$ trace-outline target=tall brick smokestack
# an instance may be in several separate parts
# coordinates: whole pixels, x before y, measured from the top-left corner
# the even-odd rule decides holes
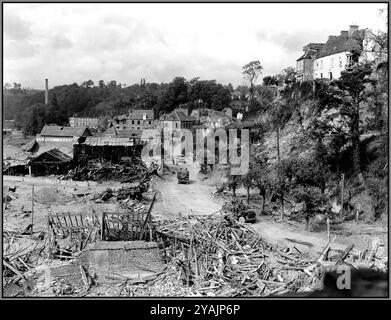
[[[45,79],[45,105],[49,104],[48,103],[48,79]]]

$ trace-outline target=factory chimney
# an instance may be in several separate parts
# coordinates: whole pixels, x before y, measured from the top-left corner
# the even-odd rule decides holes
[[[48,103],[48,79],[45,79],[45,105],[49,104]]]

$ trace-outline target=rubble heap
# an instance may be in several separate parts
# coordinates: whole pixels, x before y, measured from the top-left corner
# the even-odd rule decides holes
[[[284,248],[267,242],[249,226],[242,224],[231,218],[220,220],[209,217],[192,216],[188,219],[177,219],[169,221],[159,221],[156,230],[157,236],[161,238],[163,257],[168,264],[166,272],[160,275],[154,280],[146,284],[125,287],[122,295],[176,295],[172,289],[169,293],[165,288],[187,288],[180,291],[180,295],[199,296],[228,296],[232,297],[251,296],[265,296],[281,294],[289,295],[321,289],[323,275],[338,264],[351,264],[358,259],[349,250],[332,254],[329,242],[325,249],[329,258],[324,254],[317,260],[313,257],[292,248]],[[371,261],[367,267],[377,271],[385,271],[386,265],[370,254]]]
[[[129,161],[118,164],[102,159],[94,159],[90,160],[85,164],[77,166],[76,168],[69,171],[68,174],[62,178],[66,180],[70,179],[78,181],[86,181],[90,180],[95,181],[103,181],[114,180],[124,182],[132,182],[138,180],[149,173],[149,171],[141,160],[137,158],[135,158]]]

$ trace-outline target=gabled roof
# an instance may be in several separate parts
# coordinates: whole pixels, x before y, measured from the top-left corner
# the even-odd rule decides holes
[[[165,114],[161,116],[160,120],[167,121],[194,121],[195,119],[195,118],[191,116],[187,116],[183,111],[177,110],[175,110],[169,114]]]
[[[67,155],[56,148],[55,148],[40,154],[40,155],[30,161],[30,163],[47,162],[57,162],[64,163],[69,162],[73,159]]]
[[[135,139],[128,138],[124,138],[105,136],[101,136],[103,137],[87,137],[85,142],[84,143],[84,144],[92,146],[133,146],[136,144],[134,140]]]
[[[310,59],[314,56],[316,55],[317,51],[312,49],[307,50],[298,60],[297,58],[297,61],[305,59]]]
[[[316,57],[319,58],[346,51],[362,51],[362,43],[365,34],[365,30],[357,30],[350,36],[341,35],[339,36],[331,36],[324,46],[320,49]]]
[[[153,120],[154,118],[154,114],[153,110],[139,109],[134,109],[136,110],[131,110],[130,115],[129,113],[128,119],[135,120],[142,120],[144,114],[146,115],[146,119],[149,120]]]
[[[80,137],[84,135],[91,135],[91,134],[90,130],[86,127],[66,127],[50,125],[45,125],[42,130],[41,132],[41,136],[49,136],[70,137]]]

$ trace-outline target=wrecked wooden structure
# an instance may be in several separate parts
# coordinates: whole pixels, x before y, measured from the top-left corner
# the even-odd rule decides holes
[[[73,149],[74,159],[76,163],[83,162],[93,159],[104,159],[107,161],[111,161],[115,163],[119,163],[122,157],[141,158],[141,151],[144,145],[136,141],[132,138],[99,137],[87,137],[86,141],[83,143],[73,145]]]
[[[42,153],[36,157],[30,160],[28,164],[31,175],[36,176],[42,176],[54,174],[58,175],[59,174],[65,174],[72,166],[73,161],[71,157],[55,148]]]
[[[151,218],[151,212],[155,199],[155,194],[147,212],[105,212],[100,215],[95,213],[87,214],[78,214],[62,213],[50,214],[48,217],[48,230],[49,246],[48,250],[50,258],[71,259],[75,253],[83,250],[89,244],[99,241],[129,241],[138,240],[151,241],[155,238]]]

